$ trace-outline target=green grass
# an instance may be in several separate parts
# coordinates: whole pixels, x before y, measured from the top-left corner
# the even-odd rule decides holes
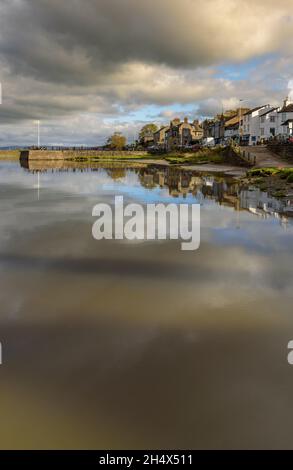
[[[269,168],[263,168],[253,169],[249,171],[248,171],[247,175],[250,177],[272,177],[277,177],[291,183],[293,182],[293,168],[283,168],[281,169],[273,167]]]
[[[187,154],[167,154],[164,158],[166,161],[172,164],[195,164],[216,163],[218,164],[223,163],[224,159],[220,149],[203,149],[193,154],[185,155]]]
[[[92,160],[98,160],[96,161],[105,160],[109,160],[107,161],[115,160],[119,161],[120,160],[133,160],[158,159],[158,160],[162,157],[151,155],[144,155],[130,154],[128,155],[103,155],[91,157],[88,157]]]

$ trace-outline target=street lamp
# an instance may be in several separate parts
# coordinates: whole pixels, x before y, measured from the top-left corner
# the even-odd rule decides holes
[[[239,101],[240,105],[239,110],[239,146],[241,142],[242,130],[241,122],[242,112],[242,103],[248,100],[240,99]]]
[[[36,125],[37,123],[37,137],[38,149],[40,146],[40,120],[36,120],[35,123]]]

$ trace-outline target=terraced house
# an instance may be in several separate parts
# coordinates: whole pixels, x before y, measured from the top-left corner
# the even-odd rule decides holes
[[[288,98],[287,97],[283,104],[283,106],[278,112],[280,124],[279,127],[279,134],[282,136],[289,137],[293,137],[293,101]]]
[[[200,125],[198,120],[194,120],[193,123],[189,123],[187,116],[182,123],[179,118],[173,119],[170,123],[170,125],[165,134],[165,147],[167,151],[169,151],[175,148],[185,147],[194,144],[198,143],[203,136],[203,131]]]
[[[169,126],[163,126],[154,133],[153,136],[154,144],[156,147],[165,148],[166,140],[166,134],[169,129]]]
[[[293,102],[288,98],[286,98],[281,108],[274,107],[268,104],[257,107],[244,114],[241,123],[241,142],[248,145],[255,145],[274,138],[281,139],[286,139],[289,137],[293,136]]]
[[[213,119],[208,119],[203,122],[203,130],[204,138],[213,138],[215,144],[222,144],[228,139],[234,139],[239,138],[239,123],[241,119],[241,115],[245,112],[249,111],[249,108],[241,109],[239,108],[235,110],[229,110],[225,111],[221,114],[216,115]]]

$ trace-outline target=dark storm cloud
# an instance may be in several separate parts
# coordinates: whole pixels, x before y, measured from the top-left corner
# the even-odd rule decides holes
[[[284,8],[289,8],[290,0],[280,0],[276,8],[270,0],[240,0],[236,2],[229,0],[180,0],[91,0],[5,0],[1,8],[1,33],[0,52],[15,72],[29,75],[47,81],[60,81],[64,80],[68,83],[94,83],[118,65],[134,61],[164,64],[174,67],[191,67],[210,64],[226,59],[244,59],[253,55],[265,53],[279,46],[283,37],[292,29],[292,24],[278,13]],[[265,14],[260,23],[257,14]],[[253,5],[254,12],[252,17],[250,9]],[[241,20],[246,13],[245,22]]]
[[[205,112],[213,109],[229,98],[236,104],[240,92],[251,94],[251,83],[233,83],[215,76],[215,68],[219,63],[244,61],[260,55],[281,51],[285,55],[291,44],[293,26],[290,0],[224,0],[134,0],[0,0],[0,80],[3,86],[3,103],[0,107],[0,124],[35,119],[49,120],[76,116],[83,112],[93,114],[94,123],[97,116],[121,115],[150,104],[165,106],[174,103],[189,104],[198,102]],[[263,88],[259,79],[254,85],[254,96],[264,97]],[[288,69],[292,63],[283,64],[279,67]],[[216,106],[208,100],[216,98]]]

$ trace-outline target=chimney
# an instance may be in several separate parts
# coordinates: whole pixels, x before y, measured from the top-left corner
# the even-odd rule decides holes
[[[188,117],[184,117],[184,123],[186,123],[187,125],[188,121]]]
[[[178,118],[174,118],[171,122],[171,127],[173,125],[174,126],[178,126],[176,125],[180,124],[180,119]]]
[[[292,103],[292,100],[287,96],[285,100],[284,101],[283,107],[287,107],[288,105]]]

